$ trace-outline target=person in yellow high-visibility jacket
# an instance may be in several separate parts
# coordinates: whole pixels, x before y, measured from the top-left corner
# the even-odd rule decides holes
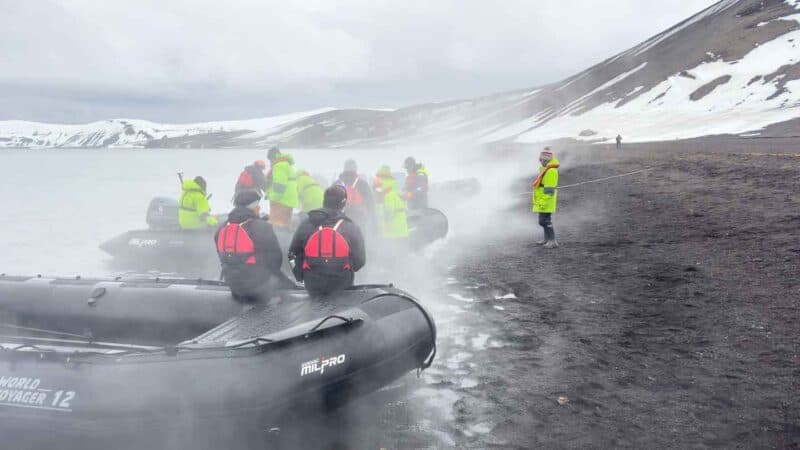
[[[376,191],[381,201],[377,202],[379,217],[382,217],[382,223],[383,237],[392,240],[407,240],[409,233],[409,228],[407,218],[407,208],[402,196],[398,191],[397,182],[388,166],[382,166],[376,174],[375,185]]]
[[[268,153],[268,159],[271,164],[271,168],[266,178],[266,191],[270,206],[270,221],[274,227],[283,228],[289,228],[291,223],[293,209],[298,207],[297,178],[294,167],[294,158],[289,154],[280,152],[277,147],[273,147]]]
[[[557,193],[559,175],[558,173],[559,163],[548,146],[540,154],[539,160],[540,164],[539,173],[533,184],[533,197],[532,201],[533,205],[532,211],[539,214],[539,225],[544,229],[544,239],[536,243],[548,248],[554,248],[558,247],[554,229],[552,222],[552,214],[556,212],[558,191]]]
[[[300,207],[303,212],[308,213],[313,210],[318,209],[323,207],[324,197],[324,193],[322,188],[318,182],[312,177],[308,171],[304,170],[299,170],[296,172],[297,178],[297,185],[298,199]]]
[[[179,202],[179,224],[181,229],[188,230],[203,229],[217,226],[217,217],[210,215],[210,209],[206,192],[206,182],[203,177],[199,176],[189,180],[182,181],[182,193]]]

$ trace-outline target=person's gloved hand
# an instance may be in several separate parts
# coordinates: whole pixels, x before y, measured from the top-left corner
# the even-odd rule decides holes
[[[208,226],[216,226],[218,225],[218,221],[217,217],[209,215],[206,220]]]

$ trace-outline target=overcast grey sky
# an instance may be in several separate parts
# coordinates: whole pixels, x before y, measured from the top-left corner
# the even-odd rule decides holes
[[[549,83],[565,78],[623,50],[713,4],[716,0],[425,0],[312,0],[296,1],[238,0],[0,0],[0,118],[75,123],[114,117],[140,118],[174,122],[252,118],[327,106],[394,107],[435,100],[469,97]]]

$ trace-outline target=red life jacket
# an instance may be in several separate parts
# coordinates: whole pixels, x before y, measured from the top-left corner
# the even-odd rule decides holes
[[[347,198],[348,204],[356,207],[360,207],[364,206],[364,198],[360,191],[356,187],[360,179],[359,177],[356,177],[352,185],[346,185]]]
[[[310,236],[305,246],[304,253],[303,272],[310,272],[323,271],[330,273],[341,273],[352,269],[350,261],[350,250],[349,245],[346,240],[338,230],[343,220],[339,220],[333,227],[327,227],[319,226],[317,231]]]
[[[237,182],[237,186],[248,188],[253,188],[253,178],[249,171],[245,169],[240,175]]]
[[[223,264],[235,264],[256,265],[255,249],[253,241],[243,227],[249,220],[239,224],[229,223],[219,232],[217,239],[217,250]]]

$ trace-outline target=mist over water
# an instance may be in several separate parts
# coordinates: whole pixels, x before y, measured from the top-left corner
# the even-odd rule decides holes
[[[146,228],[145,215],[149,201],[155,196],[180,197],[180,187],[177,172],[182,171],[185,177],[204,176],[208,183],[208,190],[213,196],[210,202],[213,213],[224,213],[233,208],[230,201],[236,180],[243,167],[258,159],[266,159],[266,150],[140,150],[122,149],[104,150],[61,149],[57,150],[6,150],[0,153],[0,201],[6,213],[0,218],[0,227],[6,237],[0,257],[0,273],[72,276],[79,274],[86,276],[108,275],[113,272],[108,266],[109,257],[98,248],[99,243],[128,230]],[[344,161],[349,157],[357,160],[361,172],[371,177],[380,165],[387,164],[400,172],[403,159],[412,154],[427,165],[437,180],[470,176],[474,171],[459,161],[458,155],[429,149],[345,150],[285,149],[295,155],[296,167],[306,169],[329,180],[341,172]]]

